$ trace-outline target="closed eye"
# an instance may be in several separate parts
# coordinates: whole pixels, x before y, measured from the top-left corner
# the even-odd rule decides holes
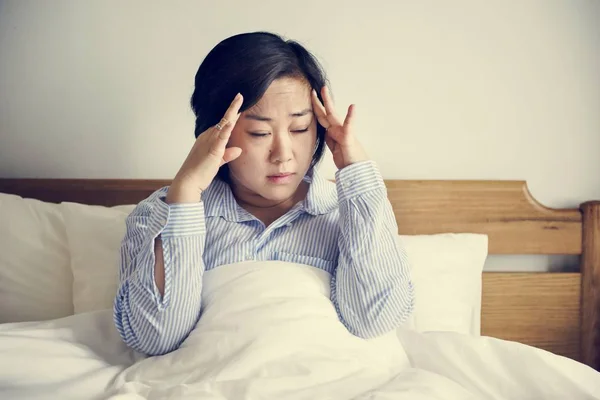
[[[251,136],[256,137],[264,137],[269,135],[269,133],[252,132],[248,132]],[[297,133],[304,133],[308,131],[309,129],[309,127],[302,129],[293,130],[290,132]]]

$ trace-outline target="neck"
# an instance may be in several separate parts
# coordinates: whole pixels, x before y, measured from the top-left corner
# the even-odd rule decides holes
[[[309,186],[307,182],[303,181],[300,184],[290,197],[283,199],[271,200],[263,197],[240,184],[233,179],[231,182],[231,189],[234,197],[239,205],[267,225],[286,213],[299,202],[303,200],[307,195]]]

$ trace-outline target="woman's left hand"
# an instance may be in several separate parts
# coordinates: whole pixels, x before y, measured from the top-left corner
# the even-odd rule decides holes
[[[334,111],[333,102],[326,86],[321,89],[321,94],[324,101],[324,106],[320,101],[314,88],[311,95],[314,111],[320,124],[326,128],[326,143],[333,155],[333,159],[337,168],[341,169],[354,163],[368,160],[368,156],[354,135],[352,122],[355,108],[353,104],[349,106],[346,117],[342,123]]]

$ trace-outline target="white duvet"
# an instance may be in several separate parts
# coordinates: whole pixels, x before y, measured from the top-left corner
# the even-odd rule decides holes
[[[329,274],[311,267],[283,262],[250,262],[219,267],[205,274],[202,317],[194,330],[179,349],[165,356],[146,358],[128,349],[121,341],[114,327],[110,310],[81,314],[50,321],[0,325],[0,399],[292,399],[600,399],[600,373],[572,360],[521,344],[485,337],[477,337],[445,332],[420,333],[404,329],[374,340],[365,340],[352,336],[339,321],[329,298]]]

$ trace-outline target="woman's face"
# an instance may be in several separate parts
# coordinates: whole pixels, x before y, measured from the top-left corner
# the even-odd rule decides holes
[[[274,205],[291,198],[298,188],[310,165],[316,144],[316,120],[313,113],[310,94],[312,89],[306,82],[296,78],[282,78],[273,82],[258,103],[241,114],[232,132],[228,147],[241,147],[242,153],[238,158],[228,164],[234,193],[245,202],[255,206],[266,207]]]

